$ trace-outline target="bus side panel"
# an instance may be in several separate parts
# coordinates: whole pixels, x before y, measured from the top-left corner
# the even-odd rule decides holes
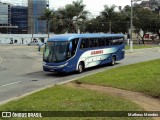
[[[103,63],[105,64],[109,62],[111,62],[111,55],[116,53],[118,51],[119,47],[110,47],[108,48],[98,49],[86,50],[88,49],[84,50],[79,50],[79,54],[80,56],[78,62],[79,63],[82,61],[84,61],[85,65],[85,68],[91,67],[99,65]],[[78,68],[78,63],[77,65],[77,70]],[[103,61],[105,62],[102,62]]]
[[[119,49],[116,53],[116,61],[118,61],[124,59],[125,53],[125,44],[123,44],[119,46]]]
[[[71,72],[76,71],[77,63],[77,62],[79,58],[77,56],[79,55],[74,56],[72,59],[71,58],[68,62],[68,66],[67,64],[66,72]]]

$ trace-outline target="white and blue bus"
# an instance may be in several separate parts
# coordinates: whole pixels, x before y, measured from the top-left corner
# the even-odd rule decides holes
[[[45,45],[43,56],[43,70],[46,71],[67,72],[78,71],[79,73],[83,72],[84,69],[87,68],[99,65],[110,63],[114,65],[116,60],[117,61],[124,59],[125,51],[124,35],[122,34],[101,34],[95,33],[97,34],[68,34],[56,35],[53,37],[48,39],[48,40]]]

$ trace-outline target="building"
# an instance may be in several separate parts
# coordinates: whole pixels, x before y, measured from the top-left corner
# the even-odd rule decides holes
[[[0,33],[10,33],[11,23],[11,4],[4,3],[0,2]]]
[[[11,22],[12,26],[18,26],[18,28],[12,28],[11,31],[12,34],[27,34],[28,24],[28,8],[24,6],[12,6],[11,9]]]
[[[41,33],[46,33],[47,28],[46,25],[46,21],[39,20],[38,18],[43,15],[46,8],[47,8],[48,4],[47,0],[28,0],[28,32],[29,34],[33,34],[34,32],[34,34]]]

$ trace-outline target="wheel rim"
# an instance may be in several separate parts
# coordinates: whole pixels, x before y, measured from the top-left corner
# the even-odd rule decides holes
[[[112,57],[112,65],[116,64],[115,63],[115,59],[116,58]]]
[[[81,64],[79,66],[79,72],[82,72],[83,70],[83,68]]]

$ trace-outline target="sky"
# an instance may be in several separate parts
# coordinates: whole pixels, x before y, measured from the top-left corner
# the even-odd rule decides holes
[[[104,5],[106,5],[110,6],[114,4],[117,6],[121,6],[123,7],[127,5],[130,5],[131,4],[131,0],[83,0],[83,4],[87,5],[86,6],[85,9],[89,11],[94,15],[98,15],[100,11],[101,12],[104,8]],[[53,8],[57,9],[57,8],[65,6],[66,4],[70,4],[73,2],[71,1],[75,1],[77,0],[50,0],[49,3],[50,3],[50,7]]]
[[[122,6],[122,8],[127,5],[130,5],[131,4],[131,0],[83,0],[83,3],[87,6],[84,8],[93,14],[91,15],[98,15],[100,11],[101,12],[104,8],[104,5],[106,5],[110,6],[114,4],[117,6]],[[75,1],[77,0],[49,0],[50,8],[52,8],[56,9],[60,7],[64,7],[66,4],[70,4],[73,2],[71,1]],[[25,4],[27,0],[0,0],[2,2],[10,2],[15,4],[18,3],[23,4],[21,3]]]

